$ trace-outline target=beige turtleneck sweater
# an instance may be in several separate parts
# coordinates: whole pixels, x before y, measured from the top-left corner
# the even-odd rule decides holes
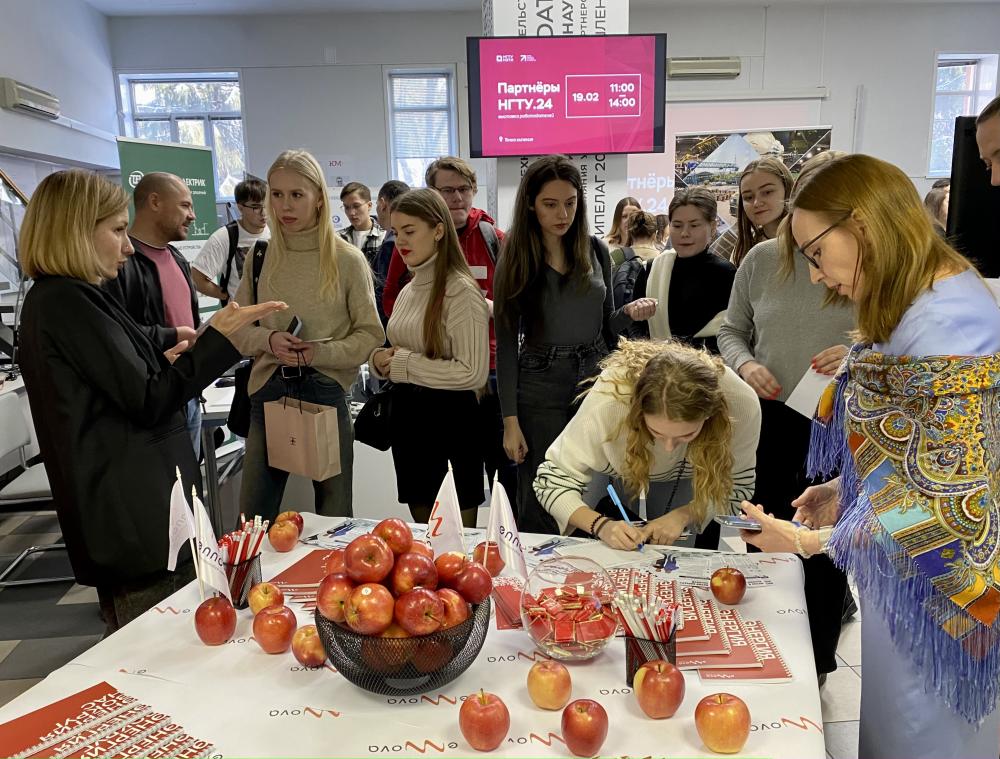
[[[337,381],[347,393],[355,380],[360,366],[374,349],[384,342],[384,334],[376,308],[368,263],[358,249],[334,235],[338,268],[337,282],[333,291],[322,294],[318,227],[298,233],[285,233],[286,254],[280,262],[272,247],[266,255],[258,286],[258,301],[283,300],[288,304],[288,310],[264,317],[260,327],[250,325],[233,336],[232,342],[242,353],[255,359],[248,387],[251,394],[260,389],[281,364],[270,351],[268,340],[273,332],[286,330],[293,317],[298,316],[303,326],[299,336],[303,340],[333,338],[329,342],[314,343],[315,357],[310,366]],[[237,303],[252,303],[252,262],[248,259],[236,298]]]
[[[425,356],[424,317],[430,302],[436,255],[419,266],[412,268],[413,280],[400,292],[387,327],[389,342],[395,349],[389,377],[393,382],[414,384],[437,389],[460,390],[478,390],[486,384],[489,370],[489,311],[481,290],[475,281],[454,272],[449,275],[442,314],[445,338],[445,357],[432,359]],[[369,359],[370,370],[375,373],[373,360]]]

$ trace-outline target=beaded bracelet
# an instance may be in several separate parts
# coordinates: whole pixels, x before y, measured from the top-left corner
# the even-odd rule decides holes
[[[607,525],[608,523],[612,521],[609,517],[604,517],[602,522],[598,526],[596,531],[593,536],[599,538],[599,534],[603,527]]]
[[[594,518],[591,524],[589,532],[593,537],[595,534],[595,528],[599,520],[601,520],[603,515],[599,514]]]
[[[794,533],[794,545],[797,553],[804,558],[808,559],[813,555],[805,550],[801,540],[803,533],[809,532],[808,528],[802,527],[796,529]]]

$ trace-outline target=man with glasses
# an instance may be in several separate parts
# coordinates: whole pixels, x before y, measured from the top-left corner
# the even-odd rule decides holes
[[[361,250],[374,274],[379,250],[385,235],[384,230],[372,214],[371,192],[367,186],[359,182],[352,181],[343,187],[340,196],[344,211],[351,224],[338,232],[342,239]]]
[[[223,307],[235,295],[242,277],[244,261],[247,253],[259,241],[269,241],[270,234],[267,224],[265,207],[267,196],[267,183],[258,177],[249,176],[237,185],[234,194],[240,217],[215,231],[205,242],[192,267],[192,277],[197,290],[206,296],[218,299]]]

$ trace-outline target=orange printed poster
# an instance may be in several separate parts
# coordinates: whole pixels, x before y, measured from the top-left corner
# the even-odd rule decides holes
[[[101,683],[18,718],[0,725],[0,756],[21,759],[32,757],[198,757],[210,754],[214,747],[212,743],[190,735],[169,716],[118,690],[106,682]]]

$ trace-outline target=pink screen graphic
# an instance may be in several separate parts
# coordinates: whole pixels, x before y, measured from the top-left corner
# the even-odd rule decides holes
[[[648,152],[654,149],[656,38],[650,37],[617,37],[480,39],[480,98],[483,154],[492,156],[567,153],[578,154]]]

